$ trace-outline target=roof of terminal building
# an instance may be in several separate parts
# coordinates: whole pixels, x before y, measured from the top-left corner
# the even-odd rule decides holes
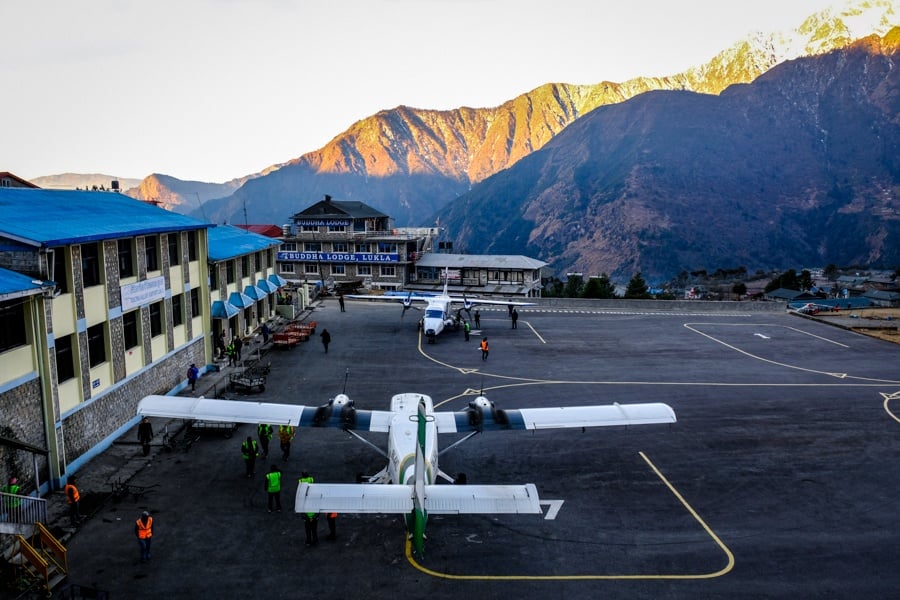
[[[481,268],[508,269],[540,269],[548,264],[545,262],[522,255],[482,255],[460,254],[426,253],[416,260],[416,267]]]
[[[196,230],[213,226],[208,223],[154,206],[118,193],[71,190],[56,190],[13,188],[0,188],[0,235],[29,245],[51,247],[175,231]]]
[[[3,268],[0,268],[0,301],[8,300],[25,296],[34,295],[41,293],[41,282],[35,280],[31,277]]]
[[[293,220],[300,219],[315,218],[319,219],[334,218],[387,218],[388,216],[362,202],[356,201],[340,201],[332,200],[330,196],[326,195],[324,199],[301,211],[292,216]]]
[[[229,225],[222,225],[211,228],[208,232],[208,252],[210,261],[215,262],[227,260],[266,249],[281,244],[279,240]]]

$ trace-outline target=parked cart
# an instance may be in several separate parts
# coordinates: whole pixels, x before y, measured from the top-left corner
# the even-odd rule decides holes
[[[233,373],[229,375],[229,389],[233,391],[237,389],[244,389],[249,393],[253,391],[253,388],[258,388],[259,392],[265,391],[266,375],[254,374],[252,367],[242,371]]]

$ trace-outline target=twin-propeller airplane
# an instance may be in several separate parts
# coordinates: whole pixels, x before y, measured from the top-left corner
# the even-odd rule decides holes
[[[449,270],[445,269],[443,291],[438,294],[418,294],[411,292],[404,296],[347,295],[346,298],[402,303],[403,307],[401,317],[411,308],[421,309],[414,303],[426,303],[422,320],[422,329],[429,343],[433,343],[438,335],[447,327],[457,328],[462,320],[461,311],[469,313],[472,308],[482,305],[523,306],[533,306],[534,303],[520,301],[484,299],[476,297],[472,298],[465,296],[451,296],[448,291],[449,277]],[[454,311],[453,304],[460,306]]]
[[[664,403],[621,404],[505,410],[498,409],[485,396],[478,396],[462,411],[435,411],[431,397],[423,394],[405,393],[393,396],[390,411],[357,409],[350,398],[342,393],[320,407],[152,395],[140,400],[138,415],[210,421],[337,428],[345,431],[377,451],[387,459],[386,468],[358,483],[301,483],[296,491],[295,508],[296,513],[392,513],[405,515],[408,532],[418,553],[422,553],[427,514],[504,513],[541,513],[536,485],[437,485],[437,476],[451,483],[464,484],[464,477],[453,478],[439,469],[438,460],[441,454],[481,432],[503,430],[525,430],[675,423],[674,410]],[[386,452],[359,435],[357,430],[388,433],[388,447]],[[467,433],[464,437],[442,451],[438,447],[438,433]]]

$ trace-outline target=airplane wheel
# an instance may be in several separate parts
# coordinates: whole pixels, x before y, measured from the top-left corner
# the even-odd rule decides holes
[[[467,482],[467,477],[465,473],[459,472],[461,473],[458,473],[455,479],[454,483],[460,485],[465,485]]]

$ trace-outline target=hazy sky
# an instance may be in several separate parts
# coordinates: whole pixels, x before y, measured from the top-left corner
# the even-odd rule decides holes
[[[155,172],[190,180],[219,182],[259,171],[319,148],[358,120],[401,104],[426,109],[494,106],[547,82],[585,84],[625,80],[638,75],[668,75],[704,62],[750,32],[784,30],[798,26],[806,16],[833,3],[828,0],[340,0],[3,0],[0,4],[0,64],[4,79],[0,101],[4,123],[0,140],[0,169],[27,178],[69,172],[140,178]]]

